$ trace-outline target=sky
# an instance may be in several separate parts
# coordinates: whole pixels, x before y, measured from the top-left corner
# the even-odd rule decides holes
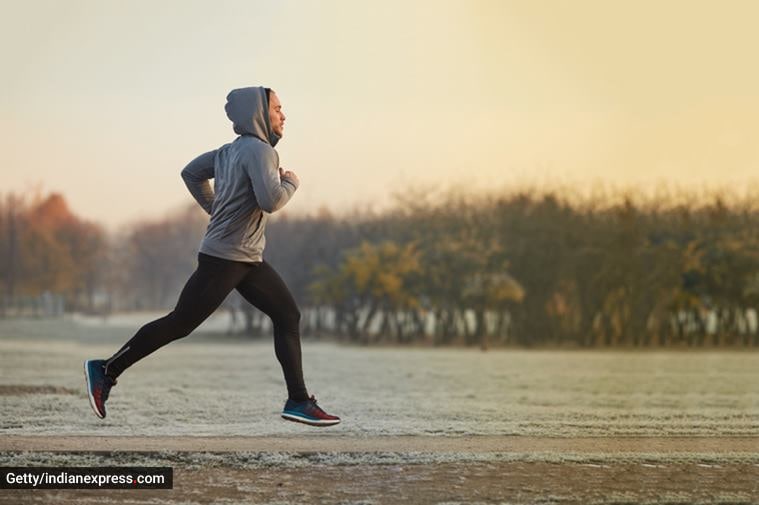
[[[357,207],[380,209],[392,204],[395,193],[413,190],[505,191],[521,184],[626,185],[648,188],[664,185],[742,187],[755,183],[759,172],[759,70],[757,64],[759,1],[600,0],[260,1],[1,1],[0,56],[3,88],[0,97],[0,193],[38,190],[63,192],[75,213],[113,228],[141,219],[159,217],[192,201],[179,173],[192,158],[236,138],[224,111],[226,93],[240,86],[265,85],[278,92],[286,116],[285,135],[277,146],[282,166],[297,173],[302,185],[285,208],[290,214],[309,213],[325,206],[337,212]]]

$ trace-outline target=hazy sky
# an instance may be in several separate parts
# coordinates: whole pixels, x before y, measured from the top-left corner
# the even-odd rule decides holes
[[[0,192],[24,190],[36,185],[64,193],[76,213],[112,225],[163,213],[192,200],[178,174],[193,157],[235,139],[224,110],[225,96],[232,87],[266,85],[278,91],[287,118],[284,138],[277,146],[283,167],[298,172],[302,185],[286,209],[294,213],[311,211],[323,204],[338,210],[360,203],[384,206],[393,192],[408,186],[459,184],[468,189],[504,187],[526,181],[609,182],[623,184],[744,184],[759,175],[759,30],[759,1],[534,1],[351,1],[32,1],[2,2],[0,25],[2,88],[0,95]]]

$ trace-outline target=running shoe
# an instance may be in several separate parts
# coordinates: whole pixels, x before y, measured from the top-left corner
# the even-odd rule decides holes
[[[113,379],[105,374],[105,368],[106,360],[86,360],[84,363],[84,371],[89,401],[92,408],[98,417],[102,419],[106,417],[105,403],[108,398],[111,387],[117,383],[116,379]]]
[[[317,405],[317,401],[313,394],[309,399],[301,402],[297,402],[288,398],[281,416],[285,419],[292,421],[299,422],[315,426],[330,426],[340,423],[340,417],[327,414],[324,410]]]

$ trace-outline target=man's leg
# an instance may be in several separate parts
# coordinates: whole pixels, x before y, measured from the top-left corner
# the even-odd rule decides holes
[[[303,378],[300,337],[300,312],[292,295],[285,283],[274,269],[264,260],[252,268],[236,288],[241,295],[250,303],[270,317],[273,323],[275,354],[281,365],[287,386],[289,398],[296,401],[304,401],[308,399],[308,393]]]
[[[225,298],[250,271],[252,267],[249,263],[235,262],[202,254],[198,254],[198,267],[184,286],[174,310],[167,315],[142,326],[130,340],[106,362],[105,374],[115,380],[127,368],[139,360],[172,341],[188,335],[218,308]]]

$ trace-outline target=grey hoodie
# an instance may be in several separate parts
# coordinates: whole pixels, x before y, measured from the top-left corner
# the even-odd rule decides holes
[[[183,169],[181,175],[191,194],[211,217],[199,251],[209,255],[236,261],[253,262],[262,261],[265,244],[264,233],[269,213],[277,211],[287,203],[298,187],[292,179],[279,178],[279,157],[274,148],[280,138],[272,130],[269,119],[268,104],[265,87],[247,87],[233,90],[227,95],[226,112],[238,137],[232,142],[197,157]],[[214,189],[207,181],[215,178]]]

